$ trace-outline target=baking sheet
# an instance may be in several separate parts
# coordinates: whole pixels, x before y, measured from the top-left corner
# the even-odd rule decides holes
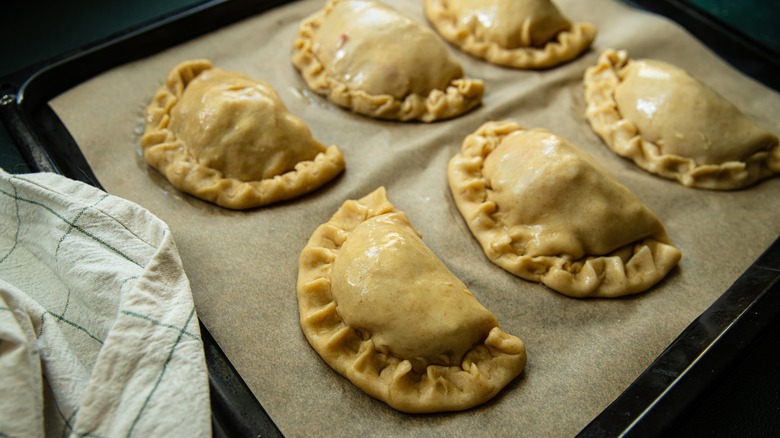
[[[593,50],[574,62],[546,71],[524,72],[495,67],[452,49],[468,76],[485,80],[486,92],[482,107],[458,119],[431,124],[407,124],[372,120],[337,109],[308,90],[288,60],[299,20],[323,6],[322,0],[303,0],[256,16],[140,61],[118,67],[63,94],[50,103],[75,138],[102,185],[111,193],[137,202],[169,223],[190,279],[199,316],[282,432],[287,436],[365,434],[420,436],[433,434],[558,436],[575,434],[617,397],[664,348],[738,277],[780,233],[779,178],[741,191],[721,193],[690,189],[648,174],[610,152],[590,129],[584,117],[581,77],[605,47],[627,49],[632,56],[656,58],[678,65],[711,85],[763,126],[779,133],[780,96],[731,68],[674,24],[610,0],[557,2],[571,19],[591,21],[601,30]],[[530,358],[525,373],[486,405],[460,414],[404,415],[367,396],[324,364],[306,342],[299,328],[295,286],[298,254],[316,227],[327,220],[344,200],[361,197],[383,184],[396,208],[406,211],[427,244],[498,318],[503,330],[523,338]],[[454,206],[446,181],[446,163],[459,149],[462,138],[487,120],[511,119],[527,127],[546,127],[591,153],[659,215],[684,259],[666,280],[647,293],[619,300],[574,300],[513,276],[488,262]],[[320,142],[339,145],[347,161],[347,172],[323,189],[298,200],[247,212],[228,211],[179,193],[143,162],[138,144],[144,108],[167,73],[178,61],[208,57],[220,68],[240,71],[273,84],[291,111],[307,122]],[[424,24],[421,4],[413,0],[386,1]]]

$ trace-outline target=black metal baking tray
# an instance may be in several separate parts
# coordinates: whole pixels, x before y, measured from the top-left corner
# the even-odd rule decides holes
[[[760,361],[777,349],[766,347],[768,341],[773,346],[780,326],[780,242],[778,238],[727,291],[687,328],[617,399],[579,433],[584,437],[619,436],[654,436],[686,429],[697,418],[708,418],[698,407],[724,379],[744,368],[745,360]],[[0,117],[31,169],[58,173],[96,186],[101,187],[73,138],[48,104],[49,100],[72,87],[110,68],[147,56],[231,23],[291,1],[287,0],[210,0],[80,50],[2,78],[0,89]],[[201,325],[210,381],[214,436],[282,436],[280,432],[220,349],[205,327]],[[623,0],[628,4],[670,16],[742,71],[776,90],[780,89],[780,77],[770,74],[780,65],[774,56],[734,30],[679,0],[655,1]]]

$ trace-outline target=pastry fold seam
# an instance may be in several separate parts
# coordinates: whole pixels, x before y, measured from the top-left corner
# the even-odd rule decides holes
[[[615,91],[621,81],[619,71],[631,62],[626,51],[622,50],[618,51],[609,49],[602,53],[596,65],[588,68],[584,76],[586,107],[585,115],[592,128],[617,155],[634,161],[638,166],[646,171],[668,179],[679,181],[684,186],[716,190],[731,190],[748,186],[780,172],[780,145],[776,138],[773,145],[752,154],[743,161],[727,161],[715,164],[700,163],[692,158],[663,152],[663,148],[657,144],[642,137],[636,125],[622,116],[615,98]]]
[[[554,38],[541,47],[532,46],[512,48],[506,48],[493,41],[489,41],[479,37],[472,32],[465,26],[461,25],[456,15],[448,7],[449,0],[425,0],[425,10],[429,21],[444,39],[459,47],[465,52],[498,65],[520,69],[541,69],[550,68],[569,61],[575,59],[588,49],[597,36],[597,28],[593,24],[585,22],[572,23],[570,29],[559,32]]]
[[[301,22],[294,44],[292,59],[292,63],[300,72],[305,82],[313,92],[326,97],[334,104],[362,115],[378,119],[431,122],[452,118],[468,112],[480,104],[484,91],[484,84],[481,80],[462,77],[451,80],[446,89],[433,89],[426,95],[411,93],[402,98],[398,98],[389,94],[372,94],[363,90],[355,89],[333,77],[316,54],[314,48],[314,38],[323,21],[340,0],[330,0],[324,9],[315,13]]]
[[[184,61],[175,67],[169,74],[165,82],[156,93],[152,102],[147,109],[146,130],[140,142],[145,160],[165,177],[174,187],[199,198],[229,209],[248,209],[295,198],[315,190],[335,178],[345,167],[344,158],[337,146],[327,146],[311,160],[303,160],[294,165],[294,169],[272,177],[259,180],[245,181],[225,176],[218,170],[203,164],[188,150],[187,146],[170,128],[171,110],[181,98],[188,84],[200,74],[212,68],[211,62],[206,60]]]
[[[512,229],[497,216],[498,206],[489,198],[490,184],[482,172],[482,165],[486,158],[508,134],[525,130],[513,121],[487,122],[464,140],[461,152],[451,159],[448,168],[448,177],[454,200],[469,228],[482,247],[488,259],[509,272],[524,279],[542,283],[559,292],[572,297],[601,297],[610,298],[642,292],[660,281],[680,260],[680,251],[669,244],[665,232],[661,229],[658,233],[660,237],[651,236],[628,244],[602,255],[587,255],[580,257],[567,254],[534,254],[516,248]]]
[[[485,339],[468,350],[459,362],[448,365],[431,363],[425,358],[402,358],[374,344],[371,334],[348,327],[340,315],[338,306],[331,292],[330,276],[333,264],[343,242],[363,221],[379,216],[398,213],[386,197],[383,187],[359,200],[346,201],[329,222],[318,227],[301,253],[297,286],[301,328],[310,344],[325,362],[365,392],[399,410],[412,413],[423,413],[462,410],[482,403],[491,398],[523,370],[526,360],[525,346],[520,339],[504,332],[497,326],[493,327]],[[339,222],[342,226],[330,226],[333,221]]]

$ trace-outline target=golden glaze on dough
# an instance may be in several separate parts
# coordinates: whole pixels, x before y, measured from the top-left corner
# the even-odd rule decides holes
[[[426,15],[436,30],[447,40],[466,52],[495,64],[522,69],[546,68],[555,66],[575,58],[590,47],[598,32],[591,23],[570,23],[550,0],[424,0]]]
[[[780,146],[776,136],[753,122],[717,93],[679,68],[654,60],[629,60],[627,52],[608,50],[602,54],[597,65],[588,69],[585,76],[586,115],[593,129],[615,153],[630,159],[647,171],[692,187],[727,190],[741,188],[780,172]]]
[[[267,84],[238,73],[212,68],[210,61],[196,60],[181,63],[173,69],[147,110],[146,129],[141,141],[146,161],[161,173],[178,189],[227,208],[246,209],[296,197],[320,187],[344,169],[344,159],[336,146],[326,147],[314,140],[309,129],[302,120],[289,113],[276,92]]]
[[[467,111],[479,104],[483,94],[483,85],[481,81],[464,78],[460,64],[452,57],[447,47],[436,34],[386,5],[370,0],[329,0],[325,8],[302,22],[295,44],[292,60],[307,84],[314,92],[326,96],[335,104],[366,116],[383,119],[432,121],[454,117]]]
[[[659,219],[627,189],[602,170],[589,156],[565,140],[542,129],[526,130],[513,122],[488,122],[465,139],[461,152],[451,159],[448,170],[449,185],[458,208],[489,259],[506,270],[524,279],[540,282],[557,291],[573,297],[616,297],[644,291],[662,279],[680,260],[680,252],[672,246]]]
[[[365,392],[401,411],[416,413],[462,410],[485,402],[523,371],[526,361],[525,346],[519,338],[502,332],[494,315],[477,301],[466,287],[423,242],[404,214],[393,207],[387,199],[383,187],[357,201],[347,201],[331,219],[316,230],[302,252],[299,263],[298,298],[301,326],[310,344],[329,365]]]

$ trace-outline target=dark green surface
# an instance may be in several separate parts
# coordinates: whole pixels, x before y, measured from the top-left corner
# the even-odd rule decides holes
[[[780,360],[780,351],[776,342],[780,337],[780,322],[776,321],[747,353],[745,357],[735,363],[733,368],[727,376],[711,388],[693,407],[687,416],[680,421],[672,437],[683,437],[706,436],[710,438],[725,437],[780,437],[780,375],[777,371],[777,365]]]
[[[780,16],[780,1],[774,0],[684,0],[708,13],[717,19],[749,37],[749,38],[780,55],[780,24],[777,20]]]
[[[102,0],[36,1],[10,0],[3,3],[3,23],[0,30],[0,77],[5,77],[15,72],[41,64],[55,57],[66,56],[101,41],[187,7],[204,2],[204,0],[136,0],[129,2],[119,2]],[[0,125],[0,167],[12,173],[24,173],[29,171],[22,157],[4,126]]]
[[[12,19],[6,20],[0,28],[0,48],[4,61],[0,66],[0,78],[18,69],[32,65],[62,54],[66,54],[95,42],[143,24],[186,7],[203,2],[203,0],[137,0],[125,2],[100,0],[36,1],[9,0],[3,6],[3,17]]]

